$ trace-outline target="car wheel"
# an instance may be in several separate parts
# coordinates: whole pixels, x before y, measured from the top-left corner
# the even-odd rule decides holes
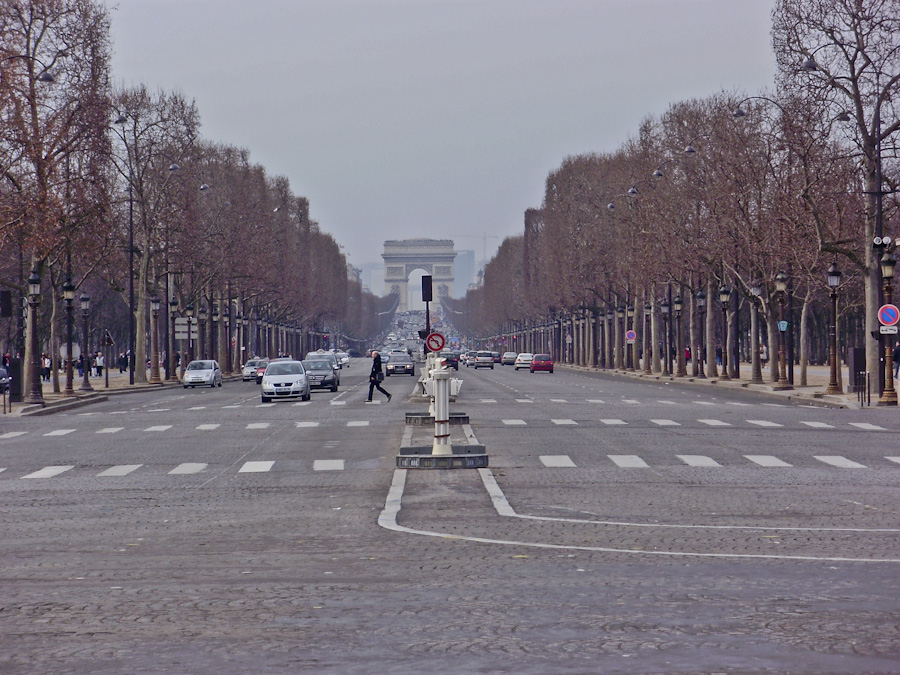
[[[549,371],[550,374],[553,374],[554,371],[552,367]]]
[[[261,396],[261,402],[264,403],[268,403],[271,401],[271,397]]]
[[[338,387],[339,386],[336,385],[332,386],[331,391],[332,392],[334,393],[338,391]]]
[[[309,401],[311,398],[311,394],[309,393],[306,394],[301,396],[301,401]]]
[[[188,387],[188,385],[185,384],[184,387],[186,390]]]
[[[386,377],[388,377],[392,374],[388,372],[389,373],[385,373]]]

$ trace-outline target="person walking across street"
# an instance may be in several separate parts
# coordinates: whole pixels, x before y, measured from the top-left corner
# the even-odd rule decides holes
[[[381,383],[384,379],[384,373],[382,367],[382,361],[380,355],[377,351],[373,351],[372,354],[373,363],[369,378],[369,388],[368,397],[366,402],[372,402],[373,390],[376,388],[387,397],[389,403],[392,397],[389,392],[382,388]]]

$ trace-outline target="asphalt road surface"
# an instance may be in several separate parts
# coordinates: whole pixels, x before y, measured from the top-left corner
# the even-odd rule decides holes
[[[409,376],[385,379],[394,401],[365,404],[368,361],[354,360],[337,393],[314,391],[312,401],[261,403],[255,383],[228,382],[220,389],[171,389],[119,396],[89,407],[43,417],[0,419],[0,672],[340,673],[695,673],[699,672],[896,673],[900,668],[900,413],[896,409],[834,410],[793,405],[748,392],[666,384],[559,369],[554,374],[462,368],[463,390],[451,410],[468,412],[472,425],[463,431],[488,448],[489,470],[397,471],[394,456],[408,431],[404,412],[425,410]]]

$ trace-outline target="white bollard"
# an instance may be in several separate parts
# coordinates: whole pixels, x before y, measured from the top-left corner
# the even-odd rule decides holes
[[[434,390],[434,415],[435,423],[434,439],[432,451],[433,456],[444,456],[452,454],[450,439],[449,405],[450,401],[450,381],[451,375],[448,369],[438,368],[431,372]]]

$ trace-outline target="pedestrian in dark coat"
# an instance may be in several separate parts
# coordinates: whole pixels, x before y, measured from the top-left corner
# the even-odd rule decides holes
[[[369,389],[367,402],[372,402],[373,390],[376,388],[387,397],[389,403],[392,397],[389,392],[382,388],[380,383],[384,380],[384,374],[382,368],[382,361],[380,355],[376,350],[372,352],[373,363],[369,378]]]

